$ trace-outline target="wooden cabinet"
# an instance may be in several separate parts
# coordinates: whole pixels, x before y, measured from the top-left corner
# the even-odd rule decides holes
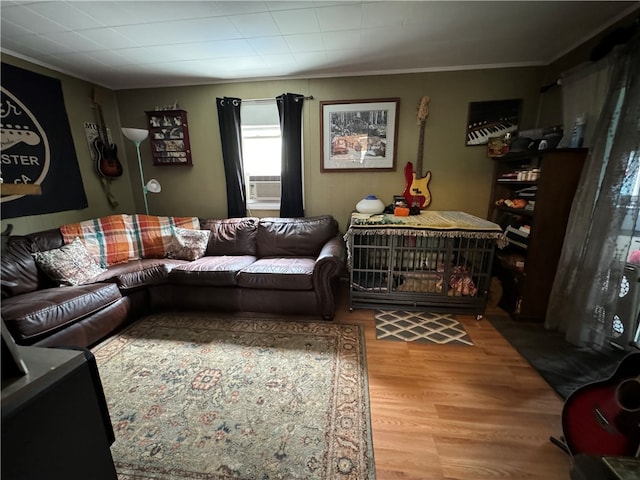
[[[514,319],[544,321],[548,302],[564,240],[567,223],[587,152],[587,149],[558,149],[508,154],[495,159],[493,183],[488,219],[500,225],[505,231],[508,241],[505,248],[496,251],[494,273],[502,283],[503,294],[500,304]]]
[[[187,117],[187,112],[183,110],[157,110],[144,112],[147,114],[149,134],[153,163],[156,166],[192,166],[192,158],[191,153]]]

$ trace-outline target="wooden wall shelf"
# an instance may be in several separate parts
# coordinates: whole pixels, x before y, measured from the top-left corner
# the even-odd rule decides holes
[[[2,196],[17,195],[42,195],[41,186],[36,184],[6,183],[2,183],[0,186],[0,191]]]

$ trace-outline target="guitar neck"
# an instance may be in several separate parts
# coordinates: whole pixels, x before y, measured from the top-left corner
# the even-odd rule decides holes
[[[423,168],[422,164],[423,160],[424,140],[425,124],[426,123],[423,119],[420,124],[420,130],[418,142],[418,150],[416,162],[416,174],[418,177],[422,177]]]
[[[108,146],[109,142],[106,126],[104,119],[102,110],[100,104],[96,104],[96,108],[97,108],[100,121],[99,132],[101,138],[104,144]]]
[[[99,99],[98,91],[95,88],[91,100],[97,111],[99,120],[98,131],[98,137],[104,145],[109,145],[109,140],[103,113]]]

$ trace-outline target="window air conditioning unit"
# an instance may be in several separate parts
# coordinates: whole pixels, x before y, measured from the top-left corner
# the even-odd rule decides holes
[[[281,190],[280,176],[249,176],[249,201],[256,202],[276,202],[280,200]]]

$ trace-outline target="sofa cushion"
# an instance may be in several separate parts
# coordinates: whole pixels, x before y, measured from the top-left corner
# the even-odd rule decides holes
[[[2,281],[2,298],[4,299],[12,296],[34,291],[38,288],[38,272],[35,260],[32,255],[35,247],[30,238],[21,236],[10,236],[7,244],[3,249],[0,258],[0,273]]]
[[[166,282],[170,271],[176,266],[187,263],[186,261],[170,259],[142,259],[108,267],[107,271],[94,279],[97,281],[111,281],[116,283],[121,291],[127,292],[151,285],[156,285]]]
[[[321,217],[297,218],[264,218],[259,220],[257,236],[257,254],[258,258],[267,257],[290,257],[309,256],[316,257],[324,244],[338,233],[338,224],[332,216],[319,216]]]
[[[161,258],[166,257],[169,247],[172,242],[176,228],[200,229],[199,219],[196,217],[170,217],[164,216],[142,215],[135,214],[131,218],[131,234],[138,258]]]
[[[23,294],[4,300],[2,306],[2,317],[10,331],[19,343],[74,323],[116,301],[122,297],[116,284],[110,283],[95,283],[86,285],[51,288]]]
[[[42,252],[36,252],[32,254],[38,266],[53,280],[59,285],[78,285],[88,283],[95,277],[106,271],[95,262],[80,239],[77,236],[74,241],[58,248]]]
[[[240,256],[206,256],[192,262],[182,265],[176,267],[170,272],[169,277],[170,282],[176,284],[185,284],[201,286],[235,286],[237,283],[237,275],[239,271],[255,262],[256,257],[248,255]]]
[[[207,256],[231,255],[235,256],[248,255],[256,255],[256,240],[258,219],[253,217],[247,217],[243,218],[219,219],[205,219],[200,221],[201,229],[211,231],[211,233],[206,253]]]
[[[24,235],[33,241],[35,251],[44,251],[59,247],[65,244],[60,228],[55,228]]]
[[[210,235],[210,230],[201,230],[176,228],[170,245],[167,252],[167,257],[174,259],[188,260],[192,261],[201,258],[205,253],[208,243]]]
[[[237,283],[239,287],[259,289],[300,290],[309,290],[313,288],[312,278],[315,262],[315,258],[307,257],[300,257],[298,258],[263,258],[258,260],[245,268],[238,274]]]

